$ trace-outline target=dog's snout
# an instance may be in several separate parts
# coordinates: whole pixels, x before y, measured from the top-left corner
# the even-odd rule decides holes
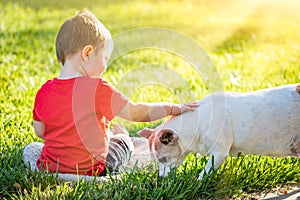
[[[158,159],[159,161],[159,162],[163,163],[166,162],[167,158],[166,160],[166,157],[163,157]]]

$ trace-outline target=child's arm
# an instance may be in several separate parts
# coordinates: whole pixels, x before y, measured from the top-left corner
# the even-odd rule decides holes
[[[37,136],[43,139],[44,139],[44,134],[45,126],[43,122],[34,120],[33,125],[34,125],[34,129]]]
[[[119,113],[118,116],[125,119],[136,122],[145,122],[154,121],[160,119],[169,115],[177,115],[181,114],[185,112],[194,110],[194,108],[198,107],[198,103],[197,102],[193,102],[184,104],[179,104],[157,103],[140,103],[136,104],[131,101],[129,101]]]

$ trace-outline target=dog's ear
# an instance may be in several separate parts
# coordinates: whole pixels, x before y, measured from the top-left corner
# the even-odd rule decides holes
[[[154,129],[145,128],[145,129],[140,130],[142,131],[137,132],[138,135],[145,138],[149,139],[149,138],[152,134],[153,132],[154,134]]]
[[[159,139],[161,143],[165,144],[166,145],[170,144],[174,144],[176,141],[177,143],[178,137],[175,133],[174,135],[174,132],[169,130],[165,130],[161,132],[161,135]]]

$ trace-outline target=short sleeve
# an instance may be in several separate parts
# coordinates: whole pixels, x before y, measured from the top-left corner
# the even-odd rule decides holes
[[[41,96],[41,91],[39,90],[36,95],[34,105],[33,112],[32,110],[33,115],[33,119],[36,121],[42,121],[40,113],[42,108],[41,105],[42,99],[41,101],[42,94]]]
[[[97,100],[99,100],[98,104],[100,108],[101,113],[109,120],[111,121],[114,117],[118,115],[118,114],[122,109],[128,102],[130,100],[119,91],[106,81],[102,80],[98,85],[98,89]]]

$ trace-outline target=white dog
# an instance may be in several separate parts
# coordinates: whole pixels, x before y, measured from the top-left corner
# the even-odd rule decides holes
[[[199,101],[199,106],[194,112],[187,112],[179,116],[173,117],[162,124],[153,130],[147,129],[142,130],[139,135],[149,139],[149,146],[152,157],[167,168],[163,174],[160,167],[160,175],[166,176],[171,167],[181,164],[189,153],[199,153],[202,155],[210,155],[210,160],[201,173],[198,179],[201,180],[205,172],[209,172],[211,168],[217,169],[224,161],[228,155],[236,155],[240,152],[243,154],[252,154],[278,157],[293,156],[300,157],[300,84],[296,85],[289,85],[246,93],[215,93],[206,97]]]

